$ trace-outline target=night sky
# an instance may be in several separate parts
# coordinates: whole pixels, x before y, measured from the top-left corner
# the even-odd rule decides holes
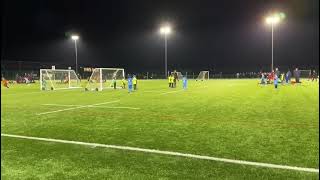
[[[69,36],[73,31],[81,35],[78,44],[78,57],[79,64],[99,67],[122,67],[130,71],[157,71],[162,72],[164,68],[164,40],[159,33],[159,27],[165,21],[172,25],[174,32],[168,39],[168,61],[169,69],[196,71],[208,69],[212,71],[235,71],[248,70],[257,71],[263,67],[270,67],[271,59],[271,28],[264,23],[264,17],[273,11],[280,11],[286,14],[285,20],[275,27],[274,36],[274,56],[275,66],[285,67],[304,66],[319,66],[319,0],[253,0],[249,1],[243,0],[228,0],[215,1],[195,0],[191,1],[183,0],[176,1],[172,0],[116,0],[112,1],[100,0],[4,0],[2,8],[2,59],[13,60],[51,62],[62,62],[67,64],[74,65],[74,45]]]

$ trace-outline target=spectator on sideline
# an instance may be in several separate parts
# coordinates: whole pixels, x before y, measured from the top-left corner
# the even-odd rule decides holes
[[[299,72],[298,68],[295,69],[293,75],[294,73],[295,81],[296,83],[300,83],[300,70]]]
[[[291,81],[291,77],[292,75],[290,70],[289,68],[286,74],[286,82],[288,85],[289,81]]]

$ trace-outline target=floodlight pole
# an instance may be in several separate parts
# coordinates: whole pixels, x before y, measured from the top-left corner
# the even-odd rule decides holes
[[[77,41],[78,40],[74,39],[75,45],[75,54],[76,66],[75,70],[76,68],[76,74],[78,74],[78,67],[77,54]]]
[[[272,35],[272,59],[271,68],[271,72],[272,72],[274,68],[273,69],[274,65],[274,58],[273,45],[273,39],[274,27],[274,23],[271,23],[271,29],[272,33],[271,31]]]
[[[167,78],[167,35],[165,32],[164,36],[165,40],[165,78]]]

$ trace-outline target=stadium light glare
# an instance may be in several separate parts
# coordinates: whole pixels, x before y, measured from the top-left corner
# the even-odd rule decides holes
[[[165,35],[169,35],[171,32],[171,27],[167,25],[160,28],[160,33]]]
[[[266,18],[266,22],[267,24],[271,24],[274,25],[279,23],[280,21],[280,17],[275,15],[271,16],[270,16]]]
[[[71,38],[73,40],[78,40],[79,38],[79,36],[77,35],[72,35]]]

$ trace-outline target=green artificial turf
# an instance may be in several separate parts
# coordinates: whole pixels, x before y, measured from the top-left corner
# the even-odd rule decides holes
[[[137,92],[129,93],[125,90],[108,90],[100,92],[86,92],[82,89],[54,91],[39,91],[39,84],[29,85],[13,85],[8,89],[1,87],[1,133],[108,144],[154,149],[242,160],[312,168],[319,168],[319,84],[306,81],[299,85],[281,85],[276,90],[272,85],[262,86],[257,84],[259,80],[227,80],[189,81],[188,90],[182,90],[181,81],[176,89],[168,89],[166,80],[147,80],[139,82]],[[1,150],[1,158],[2,178],[7,179],[192,179],[318,179],[320,174],[233,164],[212,161],[103,148],[93,148],[77,145],[53,143],[2,137]],[[71,107],[46,106],[42,104],[79,105],[92,105],[116,100],[120,102],[91,107],[87,107],[49,114],[37,115],[39,113],[63,109]],[[132,107],[141,109],[118,109],[109,107]]]

